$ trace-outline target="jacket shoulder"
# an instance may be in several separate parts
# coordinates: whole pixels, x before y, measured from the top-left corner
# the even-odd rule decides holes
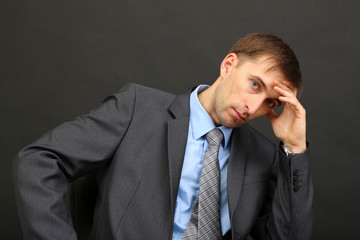
[[[165,110],[163,109],[168,109],[173,102],[177,95],[157,89],[142,85],[135,83],[126,83],[115,95],[125,95],[131,98],[133,98],[135,105],[134,104],[135,109],[139,108],[144,109],[152,110],[150,111],[161,112]]]
[[[135,83],[126,83],[120,91],[124,89],[130,91],[134,91],[137,99],[142,100],[140,99],[155,100],[162,100],[173,99],[177,96],[176,95],[172,93],[166,92],[162,90],[157,89],[142,85]]]

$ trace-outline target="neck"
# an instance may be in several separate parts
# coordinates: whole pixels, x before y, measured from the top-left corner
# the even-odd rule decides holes
[[[209,115],[216,126],[221,126],[216,116],[215,111],[215,99],[217,88],[219,84],[218,81],[219,83],[219,77],[218,80],[213,83],[210,87],[199,94],[198,97],[200,103]]]

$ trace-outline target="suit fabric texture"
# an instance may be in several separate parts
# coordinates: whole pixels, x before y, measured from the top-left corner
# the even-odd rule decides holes
[[[94,215],[93,226],[89,239],[171,239],[172,235],[175,207],[187,137],[189,121],[189,92],[179,96],[135,84],[127,84],[118,92],[110,96],[95,110],[72,121],[66,122],[44,135],[34,143],[21,150],[14,164],[14,180],[16,196],[24,239],[76,239],[76,233],[72,225],[71,217],[64,201],[67,191],[67,183],[89,173],[99,171],[99,191]],[[233,130],[228,170],[228,197],[232,239],[276,239],[303,240],[311,238],[312,218],[312,182],[309,169],[309,149],[303,154],[287,157],[278,146],[272,143],[249,125],[245,124]]]

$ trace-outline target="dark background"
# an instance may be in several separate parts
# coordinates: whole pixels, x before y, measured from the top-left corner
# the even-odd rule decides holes
[[[13,192],[11,170],[13,158],[20,149],[60,123],[87,112],[98,105],[104,97],[120,88],[125,82],[134,82],[177,93],[181,93],[198,84],[205,83],[210,84],[218,77],[219,65],[233,43],[247,33],[262,32],[274,34],[280,37],[294,49],[300,62],[304,78],[304,91],[301,100],[307,110],[308,137],[311,147],[311,163],[315,193],[314,206],[316,215],[312,239],[360,239],[360,198],[359,125],[360,81],[359,77],[360,1],[257,1],[243,0],[231,1],[209,0],[175,1],[124,0],[120,1],[71,0],[53,1],[49,0],[7,1],[0,2],[0,115],[1,145],[0,174],[1,193],[0,212],[0,239],[21,239],[21,231]],[[266,118],[255,121],[253,125],[276,142]]]

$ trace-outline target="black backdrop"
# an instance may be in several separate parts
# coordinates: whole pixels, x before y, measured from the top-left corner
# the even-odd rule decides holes
[[[359,71],[359,52],[360,33],[359,29],[360,1],[267,1],[233,0],[229,1],[201,0],[190,1],[142,0],[101,1],[89,0],[71,0],[53,1],[45,0],[9,1],[0,2],[0,47],[0,119],[1,137],[0,182],[1,186],[0,219],[0,239],[22,239],[12,186],[11,166],[14,157],[21,148],[60,123],[87,112],[99,104],[105,96],[117,90],[126,82],[135,82],[172,92],[180,93],[199,83],[211,84],[218,76],[219,64],[234,41],[248,33],[263,32],[277,35],[287,42],[296,52],[301,65],[304,78],[304,93],[300,99],[307,110],[308,124],[308,139],[311,145],[312,158],[311,162],[315,191],[315,221],[313,239],[360,239],[360,228],[359,123],[360,86]],[[269,124],[265,118],[252,123],[261,131],[275,141]]]

